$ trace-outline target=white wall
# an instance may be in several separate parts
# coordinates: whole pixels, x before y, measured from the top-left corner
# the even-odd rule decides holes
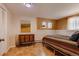
[[[58,34],[63,35],[70,36],[77,30],[55,30],[55,33]]]
[[[13,16],[9,13],[8,15],[7,26],[7,30],[8,40],[9,38],[8,43],[9,43],[8,46],[11,47],[15,47],[15,37],[14,26],[15,28]]]

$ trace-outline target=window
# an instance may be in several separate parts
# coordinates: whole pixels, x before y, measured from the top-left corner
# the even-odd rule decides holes
[[[51,19],[43,18],[38,18],[36,19],[37,23],[37,29],[40,30],[51,30],[55,29],[55,24],[54,26],[55,22],[55,21]]]
[[[52,22],[48,22],[48,28],[52,28]]]
[[[79,30],[79,16],[74,16],[76,17],[72,17],[68,19],[68,29],[71,30]]]
[[[51,29],[52,27],[52,22],[47,21],[43,21],[42,24],[42,28]]]
[[[47,26],[47,22],[43,21],[45,22],[42,22],[42,28],[46,28]]]

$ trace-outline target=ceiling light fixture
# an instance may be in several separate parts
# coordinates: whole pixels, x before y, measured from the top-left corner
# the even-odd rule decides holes
[[[33,5],[30,3],[24,3],[25,6],[29,8],[30,7]]]

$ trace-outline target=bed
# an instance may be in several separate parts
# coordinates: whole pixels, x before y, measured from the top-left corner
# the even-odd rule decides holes
[[[48,35],[44,36],[42,41],[44,46],[47,47],[51,48],[52,51],[55,51],[55,55],[58,55],[63,56],[61,55],[68,56],[78,56],[79,54],[79,52],[78,43],[73,41],[69,40],[69,36],[60,35],[56,34],[57,35]]]

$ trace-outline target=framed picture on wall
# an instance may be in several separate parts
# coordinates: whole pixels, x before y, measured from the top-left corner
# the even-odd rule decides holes
[[[21,32],[30,32],[31,31],[30,24],[21,24]]]

